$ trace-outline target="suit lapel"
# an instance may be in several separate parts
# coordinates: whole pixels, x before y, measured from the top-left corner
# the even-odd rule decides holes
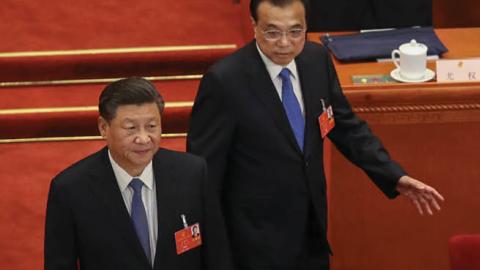
[[[172,235],[166,235],[172,233],[171,228],[175,227],[173,223],[177,223],[181,224],[181,220],[180,213],[175,209],[179,209],[176,204],[179,200],[177,188],[174,177],[172,173],[173,165],[167,158],[163,157],[163,151],[161,148],[155,156],[153,160],[153,165],[156,189],[157,210],[158,228],[156,250],[156,254],[154,260],[154,269],[160,264],[164,265],[166,260],[162,259],[168,256],[168,252],[175,243],[166,239],[171,239]]]
[[[255,42],[254,40],[253,42],[249,44],[249,52],[250,56],[245,58],[247,62],[248,78],[250,84],[249,87],[257,98],[263,103],[273,119],[275,123],[282,133],[286,136],[290,146],[294,148],[297,153],[302,154],[302,153],[297,143],[286,114],[284,110],[283,105],[267,70],[257,50]]]
[[[313,140],[317,135],[314,134],[316,128],[315,124],[317,120],[314,114],[315,110],[314,111],[315,102],[319,102],[314,95],[315,87],[309,80],[308,71],[306,64],[301,53],[296,59],[296,64],[299,75],[301,87],[304,103],[305,117],[304,154],[307,157],[311,154]]]
[[[123,237],[126,242],[126,246],[134,247],[133,249],[137,257],[142,258],[145,263],[149,263],[146,257],[139,241],[127,210],[116,180],[110,161],[109,161],[107,148],[104,148],[99,154],[98,167],[91,171],[92,178],[91,185],[90,185],[93,192],[103,206],[108,215],[113,227],[116,227],[120,233],[119,237]]]

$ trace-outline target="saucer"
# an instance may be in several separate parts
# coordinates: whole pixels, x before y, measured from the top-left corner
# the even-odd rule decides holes
[[[423,77],[418,79],[407,79],[401,76],[399,67],[398,69],[397,67],[396,69],[392,70],[390,74],[391,77],[396,80],[402,82],[412,83],[425,82],[430,80],[434,78],[435,74],[435,72],[427,68]]]

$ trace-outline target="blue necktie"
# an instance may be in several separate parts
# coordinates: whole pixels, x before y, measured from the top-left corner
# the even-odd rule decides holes
[[[147,217],[146,213],[142,199],[142,192],[143,182],[137,178],[133,178],[129,185],[133,188],[134,192],[132,200],[131,211],[131,217],[139,240],[146,255],[151,263],[151,256],[149,236],[149,231]]]
[[[293,86],[290,79],[290,72],[288,68],[283,68],[279,75],[282,80],[282,103],[295,136],[297,142],[301,150],[303,151],[304,141],[304,132],[305,122],[301,110],[301,108],[293,90]]]

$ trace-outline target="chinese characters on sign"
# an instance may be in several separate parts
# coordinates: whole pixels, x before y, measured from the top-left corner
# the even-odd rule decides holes
[[[439,60],[436,62],[437,80],[439,82],[476,82],[480,81],[480,59],[470,59],[466,60]]]

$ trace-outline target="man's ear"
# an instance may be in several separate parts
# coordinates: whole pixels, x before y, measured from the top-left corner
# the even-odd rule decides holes
[[[257,37],[257,24],[254,18],[252,17],[250,17],[251,23],[253,28],[254,36],[255,40]]]
[[[108,122],[102,117],[98,117],[98,129],[102,137],[105,138],[106,136],[106,130],[108,126]]]

